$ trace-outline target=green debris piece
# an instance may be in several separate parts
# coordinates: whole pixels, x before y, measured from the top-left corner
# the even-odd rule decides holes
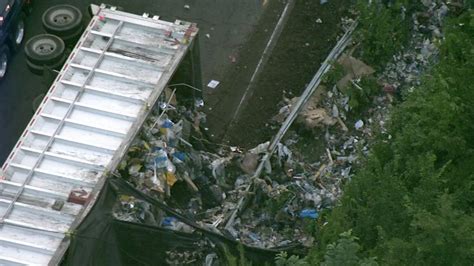
[[[142,165],[140,164],[133,164],[129,169],[129,173],[131,176],[135,176],[139,175],[140,170],[142,167]]]

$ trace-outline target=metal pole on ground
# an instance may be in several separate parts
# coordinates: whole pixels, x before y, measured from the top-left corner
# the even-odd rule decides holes
[[[298,114],[309,99],[313,94],[319,85],[324,75],[328,72],[331,67],[331,63],[338,58],[350,42],[352,34],[359,22],[355,21],[347,30],[331,51],[309,84],[280,128],[278,132],[271,141],[269,146],[262,158],[245,191],[244,195],[240,199],[237,206],[227,221],[225,228],[227,229],[233,226],[235,219],[240,211],[241,211],[249,193],[254,188],[255,180],[259,179],[267,160],[269,160],[276,148],[287,131],[296,118]]]

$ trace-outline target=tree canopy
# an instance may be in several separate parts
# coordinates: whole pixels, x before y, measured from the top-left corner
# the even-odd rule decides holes
[[[383,134],[378,137],[367,160],[352,180],[344,187],[344,195],[328,217],[326,225],[321,227],[321,243],[310,255],[311,263],[321,263],[329,255],[343,252],[354,260],[341,265],[363,264],[357,258],[374,258],[379,264],[400,265],[471,265],[474,260],[474,99],[474,12],[470,10],[456,18],[449,18],[444,28],[445,38],[440,47],[439,63],[425,76],[422,85],[407,95],[405,100],[393,109],[389,125],[390,138]],[[351,230],[351,237],[340,235]]]

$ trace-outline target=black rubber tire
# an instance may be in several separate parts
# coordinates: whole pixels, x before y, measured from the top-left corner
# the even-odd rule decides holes
[[[43,26],[47,33],[56,35],[60,37],[65,36],[69,36],[75,33],[83,27],[82,22],[83,15],[81,11],[77,8],[71,5],[57,5],[51,7],[44,12],[42,18]]]
[[[38,65],[33,63],[28,60],[26,60],[26,63],[28,68],[33,74],[42,75],[44,74],[45,68],[53,69],[55,70],[59,70],[62,66],[63,65],[66,58],[65,55],[61,60],[54,64],[50,65],[42,64],[44,65]]]
[[[31,63],[30,61],[26,60],[26,62],[27,66],[31,73],[32,72],[34,74],[38,75],[42,75],[44,71],[44,67],[43,66],[39,66]]]
[[[4,80],[3,79],[6,75],[8,71],[8,67],[10,56],[10,50],[8,46],[7,45],[3,45],[0,49],[0,70],[4,68],[2,67],[5,67],[5,70],[0,73],[0,80]],[[5,66],[3,66],[3,62],[4,58],[6,61],[5,62]],[[5,58],[4,57],[5,55]]]
[[[63,40],[58,37],[54,35],[48,34],[40,34],[28,40],[25,45],[25,54],[28,60],[32,63],[36,65],[52,65],[58,63],[63,57],[65,50],[65,45]]]
[[[10,45],[13,51],[16,52],[20,50],[21,46],[24,41],[25,37],[25,15],[22,13],[18,19],[15,24],[15,29],[12,33],[10,37]],[[17,40],[18,34],[21,34],[21,40]],[[20,30],[22,30],[22,33],[20,33]]]

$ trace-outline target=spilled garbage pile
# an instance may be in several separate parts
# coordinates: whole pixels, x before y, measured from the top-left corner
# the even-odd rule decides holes
[[[293,131],[282,143],[278,144],[276,152],[265,165],[262,176],[255,180],[253,176],[271,142],[263,143],[249,150],[209,142],[206,137],[205,114],[192,107],[183,107],[171,91],[167,91],[148,119],[123,160],[116,174],[142,193],[176,211],[175,215],[144,202],[126,196],[120,197],[114,209],[114,215],[119,220],[150,225],[192,235],[201,229],[244,244],[244,245],[268,250],[290,246],[312,247],[315,240],[306,230],[308,225],[317,219],[321,210],[332,207],[342,193],[342,185],[352,177],[354,168],[369,151],[371,142],[376,134],[381,134],[390,140],[385,128],[390,107],[396,97],[420,83],[421,75],[436,60],[437,50],[435,44],[437,39],[442,37],[442,20],[446,14],[446,5],[440,1],[423,1],[427,14],[433,15],[421,22],[419,18],[425,16],[424,12],[416,12],[412,18],[414,26],[412,40],[407,49],[395,56],[382,72],[376,73],[372,68],[350,54],[344,54],[337,61],[342,73],[338,79],[320,86],[299,114],[296,122],[306,130],[323,132],[324,146],[320,155],[309,159],[297,149],[297,144],[306,140]],[[352,95],[347,93],[347,88],[360,91],[366,91],[364,79],[376,80],[378,94],[369,96],[368,108],[355,116]],[[220,255],[210,252],[213,243],[204,241],[206,248],[199,252],[169,253],[166,257],[175,264],[213,260]],[[285,98],[272,122],[275,127],[280,125],[290,113],[297,98]],[[244,208],[235,219],[231,217],[243,197],[248,198]],[[247,190],[250,184],[255,185],[255,189]],[[350,23],[351,19],[345,19],[342,24]]]
[[[269,144],[263,143],[246,152],[236,147],[219,146],[215,149],[206,149],[206,142],[200,122],[203,118],[202,113],[188,110],[175,102],[175,106],[159,104],[145,123],[141,133],[132,144],[127,155],[121,163],[117,175],[126,180],[138,190],[151,197],[161,201],[201,227],[249,246],[266,249],[271,249],[289,246],[312,246],[313,238],[304,232],[304,226],[309,221],[317,219],[321,209],[332,205],[335,199],[333,192],[315,184],[314,174],[317,170],[313,166],[303,162],[284,145],[279,144],[276,153],[265,166],[263,177],[248,204],[248,208],[230,226],[225,226],[238,202],[243,196],[252,176]],[[147,224],[192,234],[196,229],[159,210],[154,209],[145,203],[124,195],[114,209],[114,216],[121,220]],[[163,103],[167,102],[171,99],[163,99]]]
[[[402,93],[405,89],[409,92],[419,85],[422,74],[425,71],[436,62],[439,51],[437,45],[443,38],[443,33],[442,28],[444,20],[448,14],[455,15],[462,11],[462,1],[426,0],[422,1],[422,10],[413,13],[411,18],[413,27],[411,33],[410,42],[406,49],[394,56],[393,60],[386,65],[385,69],[380,78],[384,85],[384,91],[388,93]]]
[[[194,228],[181,221],[174,217],[167,216],[163,216],[164,210],[155,207],[150,202],[128,195],[120,194],[113,209],[114,218],[121,221],[130,222],[137,224],[144,224],[154,226],[158,226],[164,230],[169,229],[174,232],[182,234],[183,239],[178,238],[181,235],[171,235],[167,238],[170,242],[174,242],[174,247],[167,249],[162,247],[162,253],[160,257],[161,261],[165,261],[167,265],[175,265],[192,264],[198,262],[205,261],[207,255],[215,253],[211,244],[206,238],[196,233]],[[149,242],[148,238],[152,235],[143,238],[143,242]],[[160,241],[159,245],[164,245]],[[158,224],[156,219],[161,222]],[[159,233],[154,234],[159,235]]]
[[[353,168],[359,161],[361,155],[368,153],[368,139],[373,136],[373,125],[378,123],[383,133],[388,106],[386,105],[387,99],[383,96],[378,97],[373,101],[378,105],[368,110],[369,119],[349,119],[351,109],[350,96],[345,93],[345,89],[349,86],[360,87],[356,81],[365,77],[369,77],[375,73],[374,69],[357,59],[344,53],[336,62],[341,68],[340,78],[332,83],[326,82],[326,86],[321,84],[299,113],[294,128],[287,136],[285,142],[289,146],[297,146],[298,142],[306,142],[305,137],[295,132],[310,132],[311,138],[321,133],[320,141],[325,144],[319,157],[313,158],[310,164],[314,168],[312,178],[317,186],[331,194],[330,207],[341,196],[343,183],[351,178]],[[288,98],[284,97],[279,113],[273,117],[273,123],[279,125],[291,111],[299,97]],[[326,89],[329,84],[332,89]],[[299,148],[294,148],[296,153]]]
[[[442,28],[445,17],[450,14],[457,15],[462,9],[461,1],[434,1],[422,1],[420,9],[405,19],[410,19],[412,27],[410,41],[406,48],[395,55],[391,61],[387,63],[383,71],[378,72],[360,60],[352,56],[353,49],[349,49],[349,54],[343,54],[333,65],[339,72],[336,80],[328,80],[318,87],[315,93],[307,103],[299,114],[292,134],[288,134],[285,143],[297,153],[299,148],[292,148],[299,142],[308,141],[299,134],[303,131],[312,132],[311,139],[322,132],[324,147],[317,158],[310,165],[317,169],[313,175],[316,185],[331,192],[335,201],[341,194],[341,185],[353,175],[353,171],[362,158],[369,153],[370,146],[376,135],[381,135],[385,141],[390,141],[391,137],[386,131],[390,109],[396,100],[401,98],[403,94],[412,92],[415,87],[421,84],[422,75],[436,63],[439,52],[436,44],[442,40],[443,36]],[[280,111],[273,117],[271,127],[277,128],[290,113],[298,98],[290,95],[284,95],[280,105]],[[364,111],[354,110],[354,100],[360,100],[361,95],[367,98]],[[352,23],[353,19],[343,18],[341,22],[342,26]],[[368,88],[369,85],[375,88],[375,92],[366,92],[374,88]],[[400,12],[405,13],[405,9],[401,8]],[[364,82],[370,79],[372,83]],[[349,94],[348,91],[357,91]]]
[[[63,265],[210,265],[227,265],[240,260],[244,253],[246,262],[259,263],[263,261],[272,263],[276,255],[283,251],[295,255],[294,248],[288,247],[277,249],[262,249],[241,245],[238,241],[206,229],[169,206],[165,202],[147,195],[136,189],[122,178],[112,176],[107,178],[99,196],[92,209],[78,227],[71,235],[71,244]]]

